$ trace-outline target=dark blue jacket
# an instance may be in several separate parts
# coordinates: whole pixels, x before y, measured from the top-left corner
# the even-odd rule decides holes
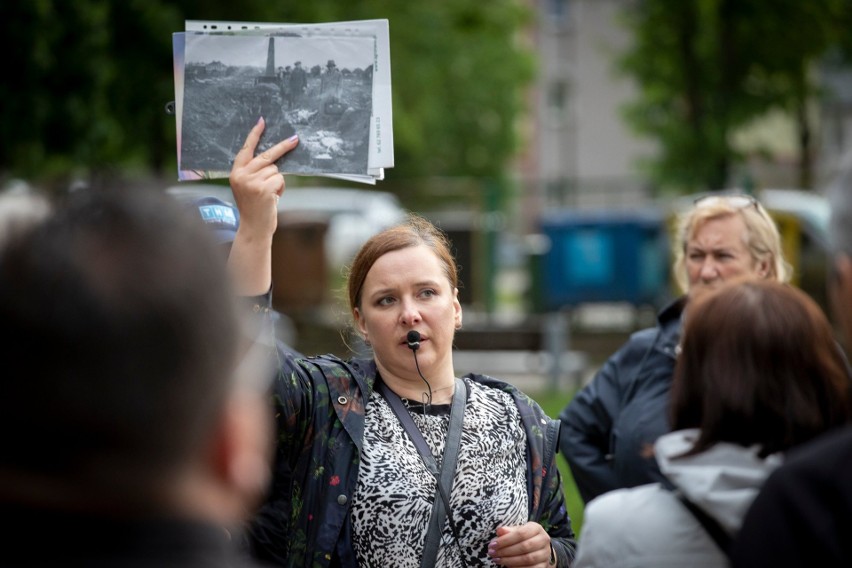
[[[357,566],[352,540],[349,510],[357,482],[360,453],[364,432],[366,406],[377,374],[374,361],[358,359],[343,361],[332,355],[298,360],[280,351],[279,372],[273,390],[278,433],[272,492],[248,530],[249,545],[254,556],[287,567]],[[517,405],[527,438],[529,520],[539,522],[550,535],[560,566],[569,566],[574,557],[575,539],[565,506],[561,477],[556,465],[560,422],[546,416],[539,406],[512,385],[482,375],[469,375],[464,378],[509,393]]]
[[[670,431],[668,411],[670,389],[682,324],[681,319],[685,298],[680,298],[662,310],[658,316],[658,326],[636,332],[603,366],[588,385],[581,389],[560,415],[562,425],[560,448],[568,463],[582,498],[586,502],[603,493],[619,488],[638,486],[660,480],[659,470],[653,455],[653,444],[659,436]]]

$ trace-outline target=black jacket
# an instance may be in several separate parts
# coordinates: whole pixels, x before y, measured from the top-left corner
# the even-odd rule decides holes
[[[786,462],[769,477],[746,515],[733,547],[732,562],[733,567],[791,566],[852,567],[852,455],[852,426],[830,433],[791,452]]]
[[[652,452],[653,443],[661,435],[671,431],[668,417],[669,395],[682,324],[681,317],[686,300],[681,297],[663,309],[658,316],[658,326],[636,332],[601,368],[590,383],[581,390],[560,414],[561,428],[560,449],[568,463],[584,502],[613,489],[642,485],[660,480],[660,473]]]

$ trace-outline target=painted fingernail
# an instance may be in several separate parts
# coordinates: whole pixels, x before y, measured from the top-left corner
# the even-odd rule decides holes
[[[257,125],[263,124],[264,120],[262,116],[258,118]]]
[[[287,139],[286,138],[286,142],[292,142],[297,140],[299,135],[295,134],[293,135]]]

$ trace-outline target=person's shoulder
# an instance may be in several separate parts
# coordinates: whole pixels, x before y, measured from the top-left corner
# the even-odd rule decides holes
[[[646,352],[654,346],[657,341],[660,334],[660,327],[649,327],[633,332],[629,337],[610,357],[610,361],[620,363],[629,363],[642,358]]]
[[[821,470],[828,474],[837,473],[846,476],[852,464],[852,425],[841,429],[829,432],[808,443],[801,446],[789,453],[785,462],[779,470],[778,474],[783,475],[788,472],[805,474]]]
[[[622,347],[621,350],[639,347],[646,347],[652,344],[659,332],[659,327],[655,326],[655,327],[644,328],[632,333]]]
[[[613,490],[593,499],[586,505],[578,555],[579,564],[584,566],[583,559],[594,559],[594,565],[607,566],[683,566],[687,565],[722,566],[722,553],[715,546],[699,524],[673,493],[655,483],[626,489]]]
[[[602,494],[587,502],[584,513],[584,527],[591,527],[612,534],[644,533],[646,529],[655,532],[658,526],[667,527],[670,513],[677,512],[677,508],[672,506],[677,498],[658,484],[654,483],[630,488],[616,489]]]
[[[467,374],[462,378],[487,388],[494,388],[508,392],[518,390],[515,386],[505,381],[486,375],[472,372]]]
[[[659,313],[657,325],[641,329],[632,333],[628,339],[615,353],[622,358],[637,354],[643,354],[650,348],[659,343],[659,347],[672,350],[682,325],[681,316],[685,302],[685,298],[679,298],[668,305]]]
[[[511,397],[515,402],[516,406],[523,412],[530,410],[538,414],[544,415],[544,412],[538,403],[518,387],[505,381],[486,375],[474,373],[468,373],[463,379],[470,381],[474,388],[480,388],[487,392],[492,392],[497,391]]]
[[[375,363],[372,359],[364,359],[358,358],[344,359],[335,354],[327,354],[299,358],[302,364],[311,365],[334,374],[345,373],[354,375],[365,376],[375,373],[376,368]]]
[[[523,391],[516,386],[506,381],[482,374],[474,373],[469,373],[463,377],[463,380],[469,380],[473,386],[472,388],[482,388],[485,392],[492,391],[497,391],[508,394],[514,397],[521,397],[526,399],[530,399]]]
[[[659,505],[661,499],[668,499],[670,493],[657,483],[652,483],[629,488],[621,488],[604,493],[588,502],[586,506],[586,513],[603,515],[623,513],[625,506],[630,508]]]

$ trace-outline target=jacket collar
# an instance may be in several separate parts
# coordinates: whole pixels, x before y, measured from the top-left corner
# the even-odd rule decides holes
[[[670,357],[675,358],[677,354],[677,348],[680,341],[683,314],[687,301],[687,296],[681,296],[670,303],[659,312],[657,317],[659,333],[658,339],[655,343],[656,349],[660,350]]]
[[[737,532],[747,510],[766,478],[782,461],[780,454],[773,454],[764,459],[759,457],[760,448],[756,446],[746,447],[724,442],[719,442],[707,450],[695,455],[683,456],[696,442],[700,432],[696,428],[670,432],[660,437],[655,444],[655,453],[661,472],[693,502],[714,517],[729,531]]]

